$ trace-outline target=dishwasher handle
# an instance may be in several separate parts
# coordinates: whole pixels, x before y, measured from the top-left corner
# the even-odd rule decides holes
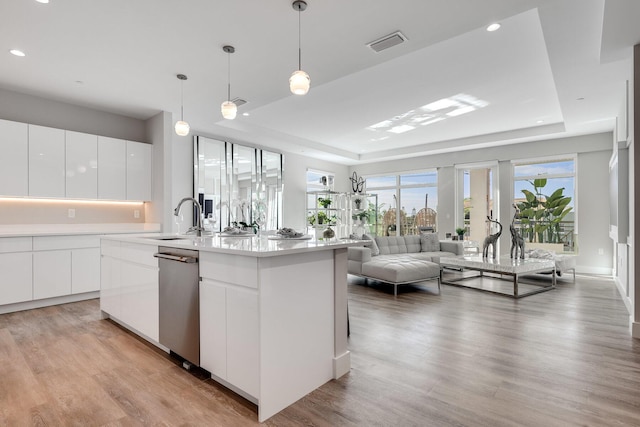
[[[175,255],[162,253],[155,253],[153,256],[160,259],[164,259],[174,261],[186,263],[197,263],[197,259],[196,257]]]

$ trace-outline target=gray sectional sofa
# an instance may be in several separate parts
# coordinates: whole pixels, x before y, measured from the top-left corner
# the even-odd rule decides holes
[[[413,283],[434,279],[438,280],[438,288],[440,289],[440,269],[439,261],[441,257],[463,256],[463,243],[456,241],[439,241],[436,233],[426,233],[419,235],[393,236],[380,236],[373,238],[364,234],[363,239],[367,242],[364,247],[348,247],[348,273],[362,277],[394,284],[394,295],[397,295],[397,289],[398,285]]]

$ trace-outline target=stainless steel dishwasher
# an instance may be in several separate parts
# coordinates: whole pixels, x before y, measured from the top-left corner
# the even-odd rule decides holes
[[[199,333],[199,276],[198,251],[159,246],[155,255],[159,263],[159,342],[170,349],[174,353],[191,363],[199,366],[200,362]],[[182,363],[185,368],[190,368],[190,363]]]

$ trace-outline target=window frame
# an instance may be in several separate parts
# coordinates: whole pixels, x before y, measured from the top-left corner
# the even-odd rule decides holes
[[[577,153],[570,153],[568,154],[516,159],[511,160],[512,189],[513,195],[512,199],[514,204],[517,195],[515,191],[516,181],[529,181],[541,178],[551,179],[566,178],[573,178],[573,194],[564,194],[572,197],[573,207],[573,223],[574,235],[579,236],[579,189],[578,174],[579,166]],[[515,166],[535,164],[563,162],[562,161],[573,161],[573,173],[559,173],[539,175],[531,175],[519,177],[515,177]],[[574,242],[574,247],[572,252],[563,252],[579,254],[579,239],[578,242]]]

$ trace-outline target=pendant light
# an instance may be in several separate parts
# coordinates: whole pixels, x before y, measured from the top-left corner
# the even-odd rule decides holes
[[[183,74],[178,74],[177,77],[181,82],[181,120],[177,121],[175,125],[175,131],[177,135],[182,136],[186,136],[189,134],[190,128],[189,124],[184,121],[183,110],[183,81],[187,80],[187,76]]]
[[[298,70],[293,72],[289,80],[291,93],[298,95],[304,95],[308,93],[310,86],[310,78],[308,74],[301,69],[301,45],[300,41],[301,37],[300,13],[307,9],[307,3],[302,0],[296,0],[291,4],[294,10],[298,11],[299,23],[298,39],[299,45],[299,58]]]
[[[231,75],[230,66],[230,58],[231,54],[235,52],[235,47],[228,45],[223,46],[223,51],[228,54],[228,93],[227,100],[221,104],[221,110],[222,116],[226,119],[231,120],[235,119],[237,112],[237,107],[235,103],[231,101],[230,94],[230,73]]]

